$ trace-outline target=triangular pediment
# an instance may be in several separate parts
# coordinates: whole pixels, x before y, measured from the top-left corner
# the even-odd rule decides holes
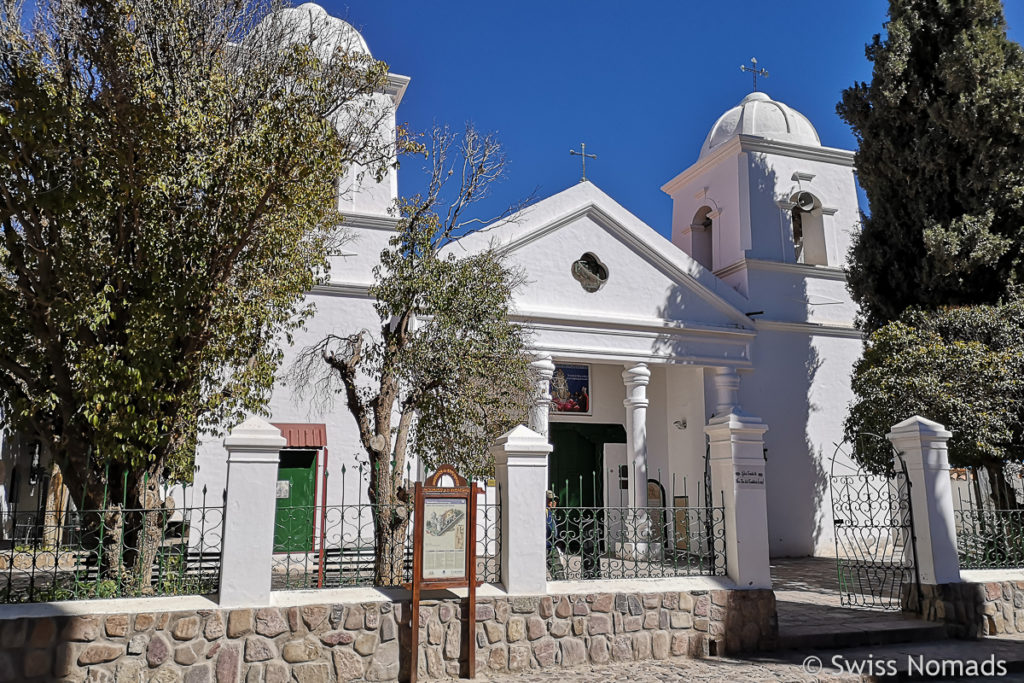
[[[607,320],[627,327],[634,320],[637,327],[666,326],[754,329],[751,320],[742,312],[747,300],[591,183],[581,183],[522,210],[509,221],[496,224],[460,240],[461,247],[474,250],[492,245],[525,273],[527,283],[516,295],[516,310],[526,317]],[[607,279],[597,292],[587,291],[573,273],[573,263],[591,253],[607,271]]]

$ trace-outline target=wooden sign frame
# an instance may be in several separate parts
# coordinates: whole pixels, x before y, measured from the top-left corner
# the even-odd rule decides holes
[[[476,589],[479,584],[476,577],[476,544],[477,496],[483,491],[459,474],[453,465],[446,464],[441,466],[422,483],[415,482],[414,521],[413,578],[410,586],[412,594],[411,625],[411,648],[413,656],[410,668],[410,683],[416,683],[418,670],[419,622],[420,597],[422,590],[468,587],[468,604],[466,612],[468,627],[468,678],[475,678],[475,623]],[[464,500],[466,513],[465,552],[465,563],[463,576],[425,577],[424,557],[425,507],[426,501],[453,501]],[[439,486],[443,477],[450,477],[455,486]]]

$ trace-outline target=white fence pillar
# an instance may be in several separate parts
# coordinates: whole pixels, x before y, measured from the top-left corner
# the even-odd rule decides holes
[[[704,430],[709,438],[712,475],[712,500],[717,504],[720,494],[724,499],[724,511],[727,571],[729,577],[741,588],[771,588],[767,519],[767,508],[764,477],[765,465],[763,446],[763,434],[769,429],[759,418],[730,412],[712,419]]]
[[[276,505],[276,484],[280,450],[287,444],[280,430],[258,417],[251,417],[233,429],[224,442],[228,455],[228,464],[222,550],[220,586],[220,605],[225,606],[266,606],[270,599],[273,545]]]
[[[515,594],[537,594],[546,592],[546,495],[548,474],[547,463],[551,447],[546,438],[524,426],[520,425],[497,439],[491,450],[495,463],[496,478],[500,487],[501,503],[501,566],[502,582],[507,592]]]
[[[909,492],[916,539],[916,554],[919,577],[922,584],[934,585],[961,582],[949,463],[946,443],[952,434],[942,425],[919,416],[914,416],[894,426],[887,437],[904,459],[910,484]]]

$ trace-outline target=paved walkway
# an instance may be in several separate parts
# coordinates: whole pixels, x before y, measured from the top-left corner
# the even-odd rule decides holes
[[[939,628],[936,624],[897,612],[841,606],[835,558],[798,558],[793,559],[777,559],[772,561],[772,578],[777,602],[780,636],[785,644],[811,639],[805,646],[843,645],[841,635],[872,633],[879,635],[878,642],[884,642],[884,632],[892,631],[922,630],[918,638],[937,637]],[[821,638],[833,633],[839,640],[830,642]]]
[[[596,666],[586,666],[573,669],[559,669],[537,670],[516,674],[478,675],[477,680],[507,683],[519,683],[527,681],[580,683],[629,681],[635,683],[652,683],[664,681],[740,682],[781,681],[789,682],[804,681],[860,681],[860,676],[850,674],[840,675],[831,674],[808,675],[799,664],[788,663],[756,662],[727,658],[701,659],[673,658],[660,661],[628,662]]]
[[[478,680],[500,683],[521,683],[527,681],[578,683],[629,681],[635,683],[659,683],[663,681],[735,682],[740,683],[769,682],[856,681],[871,680],[851,671],[858,670],[866,672],[873,666],[882,679],[894,668],[898,676],[906,674],[912,660],[916,666],[932,668],[938,675],[922,678],[933,683],[963,679],[942,675],[941,662],[976,662],[978,666],[992,658],[1006,662],[1007,673],[1002,676],[970,678],[970,680],[1001,681],[1024,681],[1024,641],[1000,638],[975,641],[947,641],[901,644],[878,647],[841,649],[832,651],[813,650],[795,651],[743,658],[717,658],[701,659],[675,658],[659,661],[629,662],[564,669],[536,670],[516,674],[480,675]],[[835,663],[846,668],[845,672],[835,668]],[[956,673],[951,667],[946,673]]]

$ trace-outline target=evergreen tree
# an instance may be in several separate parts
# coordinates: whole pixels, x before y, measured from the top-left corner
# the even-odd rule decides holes
[[[856,160],[860,183],[867,193],[871,215],[863,217],[863,229],[852,247],[849,284],[869,331],[895,319],[910,305],[931,309],[938,306],[994,303],[1024,276],[1024,168],[1024,51],[1008,38],[999,0],[891,0],[885,37],[876,35],[865,53],[874,66],[872,83],[861,83],[845,90],[837,110],[852,127],[860,145]]]

